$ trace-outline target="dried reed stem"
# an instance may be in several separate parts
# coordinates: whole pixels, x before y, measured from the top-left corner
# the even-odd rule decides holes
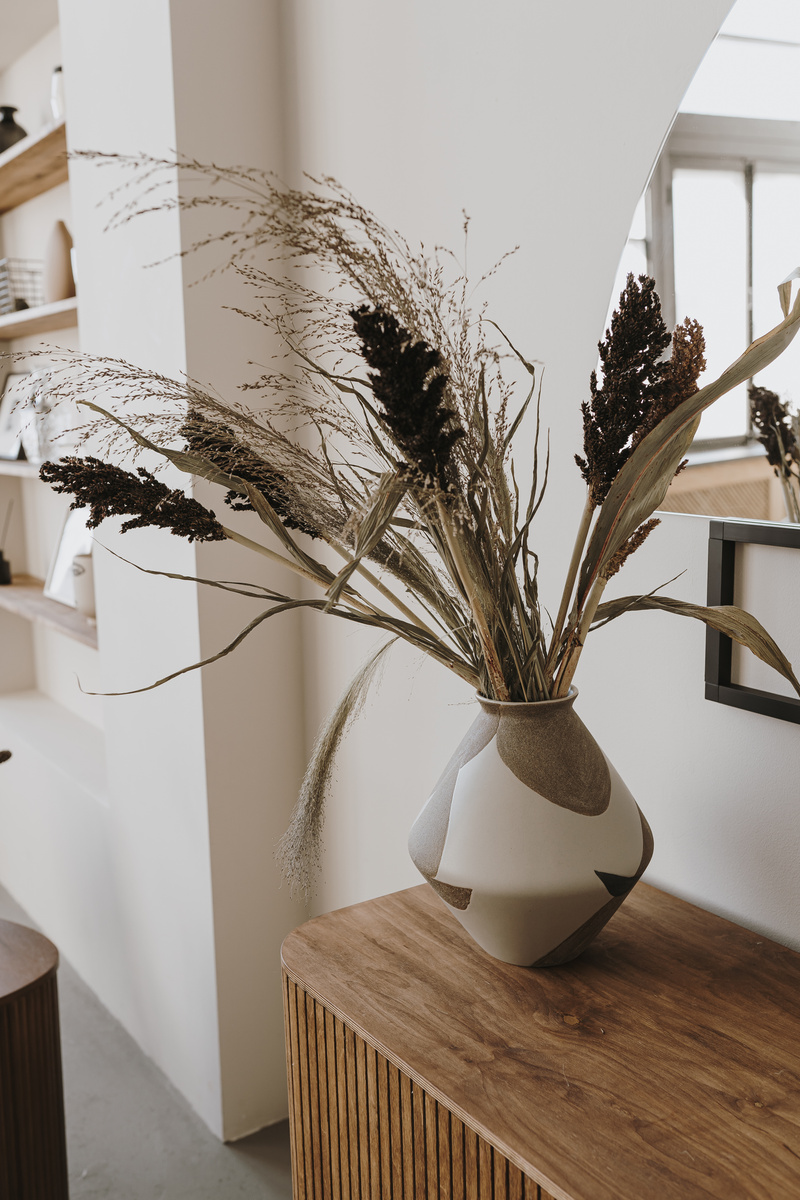
[[[491,687],[495,694],[494,698],[500,701],[509,701],[510,694],[504,678],[489,626],[479,598],[445,506],[441,499],[437,497],[436,506],[441,526],[457,577],[455,581],[462,587],[470,607],[481,644]]]
[[[791,478],[787,478],[786,472],[780,471],[779,476],[784,495],[784,499],[788,520],[793,523],[800,523],[800,506],[798,503],[798,496]]]
[[[599,575],[596,579],[588,598],[579,624],[570,643],[570,648],[564,659],[553,689],[553,698],[562,698],[568,694],[584,644],[608,580],[605,576]]]
[[[297,574],[323,588],[327,587],[328,581],[297,563],[271,550],[259,543],[223,525],[223,530],[228,538],[265,557],[276,564]],[[382,615],[379,610],[371,606],[349,593],[347,599],[348,605],[365,615],[372,617]]]
[[[398,597],[371,572],[363,563],[359,563],[357,569],[364,579],[397,609],[411,623],[432,637],[437,638],[436,633]],[[334,546],[338,553],[348,562],[353,560],[342,547]]]
[[[554,672],[562,634],[568,611],[570,602],[595,508],[591,498],[592,494],[588,493],[578,529],[570,563],[545,665],[545,672],[548,677]]]

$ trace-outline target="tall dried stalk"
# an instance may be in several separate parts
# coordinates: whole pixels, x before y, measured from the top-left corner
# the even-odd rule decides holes
[[[788,521],[800,524],[800,414],[793,414],[787,402],[783,402],[774,391],[751,384],[748,391],[752,421],[757,433],[758,439],[763,446],[769,463],[780,482]]]

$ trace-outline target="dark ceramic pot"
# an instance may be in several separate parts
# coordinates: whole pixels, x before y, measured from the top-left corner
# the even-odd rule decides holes
[[[11,106],[0,106],[0,153],[27,136],[26,131],[14,120],[14,113],[18,110]]]

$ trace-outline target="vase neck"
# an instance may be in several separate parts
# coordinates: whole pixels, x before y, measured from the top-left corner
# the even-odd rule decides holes
[[[477,699],[483,710],[488,713],[498,715],[503,713],[519,715],[552,712],[559,710],[563,711],[571,709],[578,695],[577,689],[571,688],[567,696],[551,700],[529,701],[498,701],[478,694]]]

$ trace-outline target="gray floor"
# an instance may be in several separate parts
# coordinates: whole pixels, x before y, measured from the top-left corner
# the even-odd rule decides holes
[[[268,1200],[287,1200],[292,1197],[288,1129],[285,1122],[229,1146],[219,1142],[171,1085],[62,958],[59,973],[60,1011],[71,1200]],[[34,924],[6,892],[0,888],[0,918],[28,925]]]

